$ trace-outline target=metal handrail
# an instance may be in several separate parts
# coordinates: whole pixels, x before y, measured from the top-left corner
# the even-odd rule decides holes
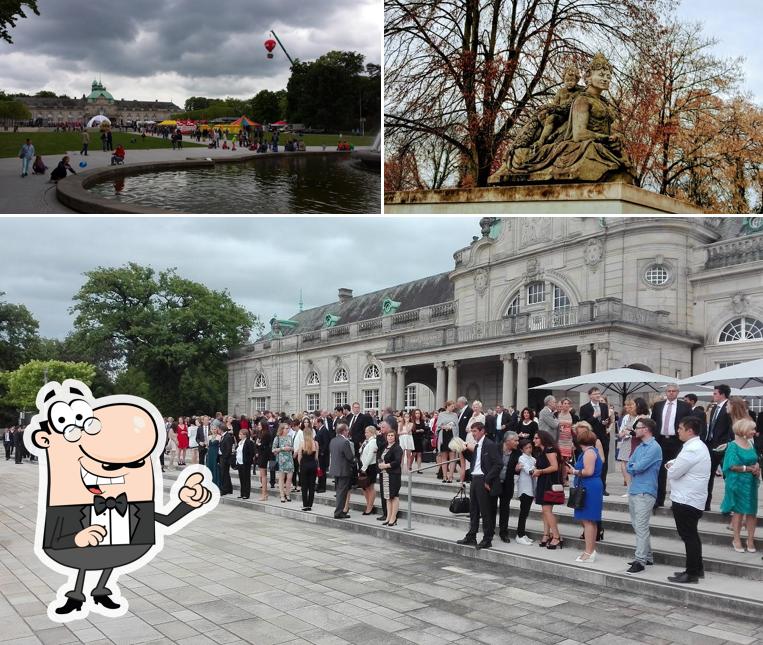
[[[413,482],[412,477],[414,471],[409,468],[408,475],[408,496],[407,519],[407,526],[403,529],[407,531],[412,531],[411,523],[412,511],[412,486]],[[453,459],[415,469],[418,474],[425,470],[433,468],[438,468],[444,465],[455,462],[460,461],[462,457],[460,456]]]

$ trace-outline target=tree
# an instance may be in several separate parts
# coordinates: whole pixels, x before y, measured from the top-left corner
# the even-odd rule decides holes
[[[180,413],[184,402],[208,398],[207,389],[211,386],[215,393],[214,400],[218,402],[227,399],[227,382],[224,377],[211,383],[202,383],[204,374],[219,374],[230,350],[247,341],[253,329],[260,330],[264,327],[257,317],[234,303],[226,291],[215,291],[177,275],[174,269],[157,272],[153,269],[131,263],[119,268],[98,268],[85,274],[88,279],[74,297],[75,333],[91,347],[108,347],[104,354],[114,356],[104,368],[118,374],[127,369],[140,370],[151,391],[151,399],[159,408]],[[202,376],[189,381],[189,374]]]
[[[34,410],[37,392],[46,381],[56,381],[61,382],[66,379],[77,379],[90,386],[95,376],[95,367],[86,363],[77,363],[58,361],[35,361],[28,362],[14,371],[0,374],[6,392],[2,400],[4,404],[14,407],[19,410]]]
[[[55,92],[46,90],[41,90],[36,93],[34,97],[52,98],[57,98],[57,96]]]
[[[37,0],[0,0],[0,37],[8,43],[12,43],[12,39],[9,32],[16,24],[19,18],[26,18],[27,16],[23,9],[26,7],[37,15],[40,15],[37,6]]]
[[[361,115],[367,118],[368,130],[378,126],[378,121],[371,124],[370,119],[378,118],[378,112],[381,101],[380,77],[373,78],[364,76],[363,55],[356,52],[330,51],[313,62],[295,61],[287,87],[288,120],[294,123],[303,123],[311,127],[342,131],[359,127]]]
[[[186,112],[190,112],[203,109],[209,107],[213,100],[205,97],[198,97],[192,96],[185,101],[184,108]]]
[[[25,121],[31,119],[31,113],[26,105],[16,100],[0,100],[0,121]]]
[[[672,21],[667,24],[653,26],[637,56],[625,67],[617,98],[623,117],[624,140],[636,168],[639,185],[652,188],[663,194],[676,195],[677,186],[694,167],[703,164],[712,141],[720,135],[726,124],[717,116],[722,96],[732,93],[742,78],[740,59],[719,59],[711,54],[718,41],[704,36],[700,24],[682,24]]]
[[[38,335],[39,324],[26,306],[8,303],[0,300],[0,371],[9,371],[14,370],[21,364],[31,358],[40,339]],[[0,293],[0,298],[5,295],[4,291]]]
[[[280,120],[284,115],[281,111],[281,107],[279,103],[279,97],[277,93],[267,90],[262,90],[252,97],[250,104],[251,110],[250,116],[256,121],[263,123],[272,123]]]
[[[658,0],[495,0],[488,2],[472,0],[385,0],[385,134],[388,141],[400,134],[420,133],[443,140],[460,153],[463,168],[460,184],[484,186],[495,165],[497,154],[532,107],[545,97],[561,77],[564,66],[570,62],[580,62],[598,48],[611,49],[633,41],[644,27],[656,20],[659,10],[669,3]]]

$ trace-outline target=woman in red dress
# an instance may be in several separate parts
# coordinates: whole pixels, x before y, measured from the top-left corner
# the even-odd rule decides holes
[[[178,465],[186,465],[185,461],[186,451],[189,446],[189,442],[188,427],[186,423],[185,417],[181,417],[178,419],[177,432],[178,454]]]

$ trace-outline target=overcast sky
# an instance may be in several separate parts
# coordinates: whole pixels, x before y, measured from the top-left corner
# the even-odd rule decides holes
[[[92,80],[98,76],[115,99],[172,100],[181,107],[188,96],[233,96],[247,99],[262,89],[276,90],[285,88],[289,75],[289,63],[280,47],[276,49],[274,59],[268,60],[263,44],[274,29],[292,57],[310,61],[331,50],[354,50],[366,55],[366,63],[381,63],[382,0],[226,0],[217,3],[204,0],[37,0],[41,16],[29,13],[12,31],[13,45],[0,41],[0,90],[30,93],[45,89],[77,97],[89,94]]]
[[[763,26],[760,0],[683,0],[678,9],[679,17],[692,22],[701,21],[705,27],[705,34],[720,40],[714,49],[715,55],[725,58],[746,57],[743,66],[745,77],[744,89],[753,93],[758,103],[763,103],[763,48],[760,43]]]
[[[454,269],[453,253],[480,235],[479,218],[259,218],[217,218],[26,218],[0,218],[0,239],[4,240],[0,290],[7,293],[1,300],[27,306],[40,323],[40,335],[63,338],[71,329],[73,319],[68,313],[72,298],[84,282],[83,273],[99,266],[121,266],[131,261],[161,269],[177,267],[179,275],[217,290],[228,289],[234,301],[260,316],[266,322],[275,314],[286,319],[298,311],[299,291],[303,289],[304,309],[337,301],[337,288],[348,287],[357,295]]]

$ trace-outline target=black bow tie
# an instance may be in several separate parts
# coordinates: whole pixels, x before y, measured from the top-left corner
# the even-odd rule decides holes
[[[96,514],[101,515],[105,510],[116,509],[120,516],[124,516],[127,510],[128,504],[126,493],[122,493],[115,498],[111,497],[106,498],[96,495],[93,504]]]

